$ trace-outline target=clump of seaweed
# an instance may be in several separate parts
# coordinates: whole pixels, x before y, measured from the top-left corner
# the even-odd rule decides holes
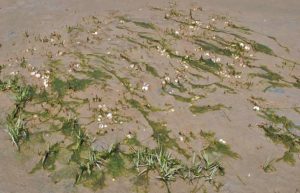
[[[283,160],[284,161],[292,165],[294,165],[296,161],[294,157],[294,154],[300,152],[300,137],[298,136],[293,132],[295,129],[299,131],[300,127],[296,125],[290,120],[287,117],[278,115],[273,111],[269,109],[263,111],[261,116],[270,122],[271,123],[267,123],[259,125],[265,132],[265,135],[271,139],[274,143],[278,143],[282,144],[288,149],[284,154],[282,158],[277,159],[277,161]]]
[[[211,111],[216,111],[220,110],[224,108],[229,108],[227,107],[222,104],[217,104],[215,105],[211,105],[199,106],[193,105],[189,107],[191,108],[189,108],[192,113],[197,114],[205,113]]]
[[[267,161],[263,164],[262,169],[263,167],[264,172],[268,173],[276,171],[276,169],[273,165],[273,164],[275,160],[273,160],[275,159],[271,160],[267,159],[269,160],[265,160]]]
[[[213,132],[209,132],[201,131],[200,134],[207,142],[207,146],[204,149],[205,152],[210,156],[217,157],[224,156],[228,156],[236,159],[240,157],[236,152],[232,151],[229,145],[223,140],[216,140],[215,135]]]
[[[31,173],[32,173],[38,169],[42,168],[46,170],[55,170],[55,163],[59,153],[60,149],[60,144],[58,143],[56,143],[48,147],[48,150],[46,150],[42,157],[40,161],[32,171]]]
[[[131,99],[127,101],[132,107],[137,109],[144,117],[152,129],[153,131],[152,137],[154,138],[156,142],[166,148],[177,148],[175,149],[186,157],[190,157],[189,156],[178,144],[174,138],[170,137],[169,132],[170,134],[170,131],[163,122],[157,122],[152,120],[148,117],[149,115],[149,111],[142,106],[137,100]]]
[[[60,79],[55,77],[56,78],[53,78],[51,82],[52,84],[52,90],[57,93],[60,97],[64,96],[66,94],[67,90],[72,90],[76,92],[77,91],[84,90],[92,81],[88,79],[79,79],[73,78],[69,80],[65,81],[64,81]]]
[[[266,73],[252,73],[248,74],[251,76],[255,76],[266,79],[270,81],[278,81],[283,80],[282,76],[279,75],[279,74],[272,71],[265,66],[260,66],[262,67],[258,67]]]

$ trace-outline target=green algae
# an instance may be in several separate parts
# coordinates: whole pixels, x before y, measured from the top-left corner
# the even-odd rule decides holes
[[[113,78],[111,77],[113,76],[109,75],[101,70],[99,69],[94,69],[94,70],[86,72],[87,76],[94,79],[103,81],[105,80]]]
[[[146,67],[146,71],[153,75],[155,77],[159,77],[159,75],[156,69],[150,65],[146,63],[144,63]]]
[[[282,158],[277,159],[277,161],[283,160],[284,161],[292,165],[294,165],[296,160],[295,161],[294,155],[295,153],[299,153],[300,151],[300,137],[296,135],[291,131],[294,129],[300,129],[300,127],[296,125],[291,121],[284,116],[278,116],[274,111],[266,110],[268,111],[263,111],[261,116],[273,124],[263,124],[259,126],[264,130],[266,136],[272,140],[275,144],[283,144],[287,150],[284,154]]]
[[[166,126],[164,123],[151,120],[148,118],[149,112],[145,110],[139,102],[133,99],[131,99],[127,101],[132,107],[137,109],[144,117],[153,131],[152,137],[156,140],[155,141],[163,147],[166,148],[175,148],[178,152],[187,157],[190,157],[186,151],[180,147],[176,141],[176,139],[170,137],[169,135],[170,131]]]
[[[165,84],[171,87],[171,88],[176,89],[181,92],[185,92],[188,90],[180,83],[178,83],[176,84],[172,82],[167,83]]]
[[[48,170],[52,171],[55,170],[55,163],[59,154],[60,148],[60,144],[58,143],[52,144],[54,145],[49,146],[48,150],[46,150],[39,162],[31,171],[30,173],[33,173],[40,169]]]
[[[23,57],[22,57],[20,65],[22,68],[26,68],[28,64],[27,60]]]
[[[288,149],[285,153],[283,157],[280,159],[278,159],[278,161],[282,160],[293,165],[294,165],[295,162],[294,153],[299,153],[300,151],[300,139],[287,131],[282,131],[282,129],[274,127],[270,125],[261,125],[260,127],[265,131],[265,135],[271,139],[274,143],[278,144],[278,143],[282,144]]]
[[[67,86],[64,81],[58,78],[54,78],[51,83],[52,85],[52,90],[56,92],[59,96],[64,96],[68,87]]]
[[[196,39],[195,42],[197,45],[202,46],[200,47],[206,51],[209,51],[217,54],[224,55],[229,57],[233,55],[233,53],[228,49],[224,49],[217,46],[213,44],[200,39]]]
[[[77,25],[75,26],[67,26],[67,33],[78,32],[83,32],[84,30],[81,26]]]
[[[211,111],[217,111],[225,108],[229,108],[227,107],[222,104],[217,104],[215,105],[211,105],[199,106],[193,105],[189,107],[191,108],[189,108],[192,113],[197,114],[205,113]]]
[[[284,128],[288,130],[294,128],[300,129],[300,126],[295,125],[294,123],[285,116],[280,116],[278,115],[273,111],[269,109],[268,109],[264,111],[263,111],[261,116],[271,122],[275,124],[279,124],[283,126]]]
[[[101,189],[105,187],[105,184],[106,176],[104,171],[96,171],[88,175],[86,174],[81,176],[80,181],[80,185],[81,184],[86,187],[90,188],[95,191],[99,189]],[[76,182],[76,184],[79,183],[79,182]]]
[[[184,97],[179,95],[174,94],[170,94],[175,98],[175,100],[182,102],[191,103],[193,100],[193,98]]]
[[[229,145],[227,145],[218,141],[214,140],[213,142],[212,140],[208,147],[207,147],[203,150],[210,153],[215,153],[224,155],[234,158],[239,158],[239,155],[231,150]]]
[[[203,70],[211,73],[217,76],[218,76],[217,72],[221,70],[221,68],[220,64],[214,62],[210,59],[205,59],[201,57],[200,60],[186,59],[182,60],[185,61],[192,66],[196,68],[199,68]]]
[[[293,166],[295,165],[296,161],[296,159],[294,157],[294,153],[299,153],[299,151],[294,152],[288,151],[286,151],[283,156],[282,158],[278,159],[278,161],[282,159],[283,161]]]
[[[60,146],[59,143],[58,143],[51,145],[47,151],[45,153],[42,160],[41,161],[43,169],[52,170],[56,169],[55,168],[55,162],[57,158],[58,154],[60,150]]]
[[[251,34],[249,33],[254,31],[244,26],[241,26],[231,23],[230,22],[228,26],[234,29],[237,29],[247,34]]]
[[[109,160],[106,166],[108,170],[108,171],[113,177],[117,177],[121,175],[122,175],[122,174],[125,170],[124,164],[125,166],[124,160],[121,155],[121,154],[117,152],[118,153],[113,153],[110,155]]]
[[[278,81],[283,80],[282,76],[279,75],[279,74],[272,71],[265,66],[258,67],[261,69],[266,73],[252,73],[248,74],[251,76],[255,76],[266,79],[272,81]]]
[[[138,45],[142,48],[147,48],[149,47],[145,44],[141,43],[133,38],[129,37],[125,37],[126,40],[131,43]]]
[[[275,55],[272,49],[267,46],[257,42],[253,41],[251,41],[251,44],[253,48],[256,52],[260,52],[268,55]]]
[[[84,90],[92,81],[88,79],[79,79],[73,78],[69,80],[65,81],[64,81],[60,79],[55,77],[51,82],[52,90],[57,93],[60,97],[64,96],[68,90],[72,90],[76,92],[77,91]]]
[[[237,153],[232,151],[229,145],[221,142],[215,139],[215,133],[211,132],[206,132],[201,130],[200,134],[208,143],[208,144],[204,149],[205,152],[211,155],[218,157],[221,155],[228,156],[235,159],[241,157]]]
[[[155,30],[156,28],[154,24],[149,22],[137,21],[135,21],[123,16],[118,16],[118,19],[128,23],[129,22],[131,22],[137,26],[144,28],[149,29]]]
[[[75,175],[76,177],[77,172],[77,168],[75,164],[68,164],[70,165],[65,166],[62,168],[58,170],[53,172],[53,174],[51,174],[51,178],[54,183],[57,183],[63,180],[68,179],[74,179]]]
[[[293,107],[294,111],[298,113],[299,115],[300,113],[300,107],[294,107],[294,109]]]
[[[107,150],[101,151],[92,150],[91,145],[92,138],[90,139],[75,119],[65,119],[61,117],[58,120],[62,122],[62,126],[58,130],[67,137],[66,138],[72,142],[69,146],[60,148],[66,149],[71,156],[69,162],[70,166],[56,172],[55,183],[65,177],[69,178],[72,176],[76,178],[76,184],[81,184],[90,187],[94,190],[101,188],[105,185],[104,181],[107,173],[114,177],[118,177],[128,170],[124,166],[127,159],[123,152]],[[177,179],[174,176],[190,180],[196,179],[205,176],[205,180],[210,181],[216,173],[223,174],[222,167],[215,160],[211,158],[211,154],[226,155],[233,157],[238,157],[238,155],[231,151],[229,146],[214,139],[214,134],[203,135],[207,137],[211,136],[212,138],[208,140],[208,145],[202,153],[204,155],[196,156],[199,160],[198,166],[193,159],[193,166],[188,168],[179,160],[172,165],[174,158],[171,159],[167,151],[160,152],[160,150],[147,152],[159,157],[158,161],[161,161],[159,167],[155,166],[162,181],[173,181]],[[34,95],[34,100],[40,102],[45,102],[52,106],[61,105],[63,110],[76,114],[76,104],[72,101],[64,101],[62,97],[67,95],[69,90],[77,91],[84,90],[92,81],[99,80],[104,81],[113,77],[102,70],[92,68],[89,64],[91,55],[98,58],[102,64],[110,64],[105,66],[104,69],[114,69],[115,62],[109,60],[101,54],[79,54],[77,56],[80,60],[84,70],[88,67],[88,71],[75,71],[83,74],[91,79],[69,79],[65,80],[57,78],[57,85],[52,85],[52,90],[60,96],[56,105],[55,102],[55,96],[45,91]],[[156,38],[155,34],[140,33],[139,37],[147,41],[147,44],[140,43],[132,38],[129,42],[137,44],[144,48],[150,49],[154,43],[162,46],[171,57],[176,58],[188,64],[196,69],[211,73],[218,76],[218,71],[222,70],[223,64],[214,62],[213,60],[201,58],[197,59],[192,56],[182,56],[173,54],[171,50],[167,48],[166,40]],[[153,137],[157,143],[167,149],[177,149],[180,154],[182,149],[181,149],[174,138],[170,137],[171,132],[163,121],[155,121],[149,118],[151,113],[162,109],[153,108],[150,104],[144,105],[134,100],[128,100],[131,106],[139,111],[144,117],[153,131]],[[237,55],[243,55],[242,51],[238,50],[238,48],[224,49],[213,43],[199,39],[198,44],[204,49],[220,55],[230,56],[233,53]],[[132,95],[145,99],[139,96],[134,92],[130,82],[131,78],[123,78],[118,75],[117,71],[106,70],[116,77]],[[199,113],[218,110],[226,107],[219,104],[211,106],[192,106],[190,110]],[[132,21],[128,19],[123,20],[127,22],[131,22],[136,25],[143,28],[157,30],[158,26],[146,22]],[[279,75],[267,70],[260,68],[267,73],[257,76],[274,81],[279,81]],[[214,85],[225,90],[227,92],[236,93],[232,88],[224,84],[218,83],[214,83],[206,86],[201,85],[194,88],[207,88]],[[132,138],[124,140],[124,144],[132,146],[143,148],[134,133]],[[149,64],[141,62],[144,66],[145,71],[155,77],[159,77],[158,71]],[[181,95],[171,94],[175,100],[183,102],[191,103],[194,98],[184,97]],[[172,83],[167,85],[183,93],[189,90],[181,84]],[[252,47],[257,51],[268,54],[273,53],[261,44]],[[295,150],[291,149],[281,158],[286,161],[292,160]],[[51,111],[43,113],[34,113],[41,117],[50,117]],[[231,74],[238,74],[234,69],[229,68]],[[23,93],[20,95],[19,101],[24,101]],[[288,125],[287,121],[283,119],[282,122]],[[196,139],[196,136],[191,134],[191,138]],[[177,16],[181,16],[181,14],[173,13]],[[243,31],[250,31],[246,27]],[[66,174],[69,169],[70,175]],[[130,61],[138,64],[140,62]],[[95,152],[87,155],[91,151]],[[29,115],[22,111],[26,116]],[[190,25],[193,23],[186,23]]]
[[[174,148],[181,154],[188,158],[191,156],[185,151],[185,150],[180,147],[176,141],[176,139],[170,137],[169,135],[170,131],[164,124],[165,123],[156,122],[149,120],[148,121],[149,124],[153,130],[153,132],[152,136],[155,140],[157,143],[166,148]]]
[[[264,163],[262,167],[264,171],[264,172],[269,173],[276,171],[276,169],[273,164],[274,164],[274,160],[275,162],[274,158],[273,160],[268,160]]]
[[[133,21],[134,24],[140,27],[144,27],[143,28],[155,30],[156,28],[154,24],[152,23],[147,22]]]
[[[72,78],[72,79],[67,81],[66,84],[68,85],[68,89],[72,90],[76,92],[77,91],[84,90],[92,81],[88,79],[80,79]]]
[[[72,137],[73,139],[73,143],[68,147],[76,145],[75,146],[74,149],[74,156],[76,156],[76,153],[80,153],[80,148],[84,145],[88,145],[89,141],[89,137],[85,134],[85,132],[81,127],[76,119],[69,119],[64,121],[60,130],[66,136]],[[78,152],[75,151],[78,150]]]
[[[127,138],[124,140],[125,144],[129,145],[130,146],[135,146],[139,147],[143,145],[141,143],[138,139],[136,133],[132,134],[130,138]]]
[[[161,40],[154,37],[148,36],[151,34],[139,32],[138,35],[139,37],[148,41],[148,42],[157,43],[161,45],[165,45],[164,40]]]

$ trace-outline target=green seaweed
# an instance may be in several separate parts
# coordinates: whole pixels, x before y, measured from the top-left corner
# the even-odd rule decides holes
[[[215,141],[211,141],[208,147],[205,148],[206,153],[207,152],[220,154],[228,156],[234,158],[239,158],[239,155],[231,150],[229,145],[222,143],[218,141],[214,140]]]
[[[300,129],[300,126],[295,125],[293,122],[286,117],[284,116],[280,116],[278,115],[273,111],[269,109],[263,111],[261,116],[269,121],[270,121],[275,124],[280,124],[285,128],[288,130],[294,128]]]
[[[176,139],[174,139],[169,136],[170,130],[166,127],[164,123],[160,122],[156,122],[148,118],[149,112],[145,110],[139,102],[133,99],[128,100],[128,102],[131,106],[141,112],[141,113],[144,117],[150,126],[152,128],[153,132],[152,136],[158,144],[165,148],[176,148],[176,150],[182,154],[187,157],[189,157],[189,155],[180,147],[176,141]]]
[[[196,39],[195,42],[198,45],[206,51],[210,51],[215,53],[217,54],[224,55],[229,57],[233,55],[233,53],[228,49],[219,48],[219,47],[213,44],[200,39]]]
[[[191,108],[189,108],[192,113],[196,114],[205,113],[211,111],[216,111],[220,110],[224,108],[229,108],[227,107],[222,104],[217,104],[215,105],[211,105],[199,106],[193,105],[189,107]]]
[[[155,30],[156,28],[154,24],[146,22],[134,21],[133,22],[134,24],[140,27],[146,28],[147,29],[151,29]]]
[[[220,88],[226,89],[227,92],[232,94],[236,94],[236,91],[232,88],[223,84],[222,84],[218,82],[213,84],[217,86]]]
[[[275,160],[268,160],[263,164],[262,169],[263,167],[264,172],[268,173],[276,171],[276,169],[273,165],[273,164]]]
[[[67,81],[68,87],[68,89],[70,89],[74,91],[78,91],[83,90],[91,83],[91,80],[87,79],[77,79],[73,78],[73,79]]]
[[[57,159],[60,149],[60,144],[58,143],[56,143],[48,147],[48,150],[46,150],[39,162],[31,171],[30,173],[34,173],[36,171],[40,169],[50,170],[51,171],[55,170],[55,163]]]
[[[247,34],[251,34],[248,32],[252,32],[254,31],[244,26],[240,26],[232,23],[229,23],[228,26],[235,29],[240,29],[238,30],[242,31]]]
[[[274,72],[273,72],[270,70],[265,66],[258,67],[261,69],[266,73],[252,73],[248,74],[251,76],[255,76],[266,79],[272,81],[279,81],[284,79],[278,74]]]
[[[203,151],[204,151],[210,155],[218,157],[218,156],[223,155],[231,157],[235,159],[241,157],[237,153],[232,151],[229,145],[221,142],[215,139],[215,134],[212,132],[205,132],[201,130],[200,134],[203,138],[207,140],[208,144],[204,149]]]
[[[103,80],[102,81],[107,79],[111,79],[112,77],[112,76],[107,74],[107,73],[104,72],[99,69],[95,69],[91,71],[86,72],[88,73],[86,74],[91,78],[99,80]]]
[[[114,153],[112,153],[109,158],[109,160],[106,167],[107,167],[108,171],[113,177],[117,177],[121,175],[123,174],[121,173],[123,173],[125,169],[124,164],[125,164],[123,159],[120,153],[118,152]]]
[[[288,119],[284,116],[278,116],[275,112],[270,110],[266,110],[261,112],[264,114],[260,115],[267,120],[271,122],[271,124],[261,124],[260,126],[264,131],[266,136],[270,138],[274,143],[278,144],[283,144],[287,150],[283,156],[282,158],[278,159],[278,161],[282,160],[294,166],[295,162],[294,154],[300,152],[300,137],[296,135],[291,131],[294,129],[300,129],[300,127],[296,125],[290,120]]]
[[[22,68],[26,68],[28,64],[28,63],[24,57],[23,57],[21,61],[20,65]]]
[[[142,146],[141,142],[139,141],[136,134],[134,132],[130,138],[126,138],[125,140],[125,144],[132,146],[139,146],[137,147]]]
[[[260,43],[254,42],[256,41],[251,41],[251,44],[253,48],[256,52],[260,52],[268,55],[275,55],[272,49],[267,46]]]
[[[60,97],[65,95],[68,89],[72,90],[76,92],[77,91],[84,90],[91,82],[91,80],[87,79],[79,79],[73,78],[69,80],[65,81],[64,81],[60,79],[55,77],[52,81],[52,90],[57,93]]]
[[[59,143],[56,143],[49,147],[49,148],[45,153],[41,161],[42,161],[42,165],[43,169],[52,170],[56,169],[55,168],[55,162],[57,158],[60,148],[60,147]]]
[[[188,90],[180,83],[178,83],[176,84],[172,82],[168,82],[167,85],[171,87],[180,91],[181,92],[185,92]]]
[[[52,90],[56,92],[59,96],[64,96],[66,92],[67,88],[67,86],[64,81],[58,78],[54,78],[51,83],[52,86]]]
[[[296,161],[294,157],[294,153],[289,151],[286,151],[281,159],[285,162],[293,166],[295,165]]]
[[[170,94],[175,98],[175,100],[183,102],[190,103],[193,101],[193,98],[184,97],[179,95],[174,94]]]
[[[150,65],[146,63],[144,63],[146,67],[146,71],[153,75],[153,76],[158,77],[159,77],[159,75],[156,69]]]

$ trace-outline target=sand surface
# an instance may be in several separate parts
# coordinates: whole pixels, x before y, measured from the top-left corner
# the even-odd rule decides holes
[[[73,141],[61,133],[48,129],[55,125],[61,126],[61,122],[53,117],[47,119],[43,112],[62,117],[76,117],[92,141],[90,145],[98,151],[109,148],[110,144],[121,143],[125,153],[129,148],[127,142],[132,135],[137,137],[143,146],[153,148],[160,143],[155,139],[155,128],[151,123],[163,123],[162,129],[156,132],[161,137],[165,129],[169,131],[167,135],[171,142],[166,143],[166,147],[175,157],[188,164],[192,158],[184,155],[181,150],[190,155],[203,153],[211,141],[200,135],[201,131],[214,133],[215,141],[227,145],[236,156],[216,151],[217,156],[225,170],[225,175],[216,175],[216,183],[210,183],[202,179],[190,182],[179,179],[169,184],[169,191],[173,193],[199,192],[246,193],[300,193],[300,12],[300,1],[294,0],[281,1],[277,0],[255,1],[228,0],[178,1],[174,4],[164,0],[124,0],[120,1],[102,0],[69,1],[23,0],[0,0],[0,46],[1,82],[15,76],[21,76],[23,82],[49,92],[51,97],[39,103],[37,98],[28,102],[24,108],[26,112],[26,126],[31,136],[28,142],[22,142],[19,152],[7,132],[7,116],[16,108],[14,94],[8,90],[0,91],[0,193],[13,193],[26,192],[30,193],[97,192],[168,192],[164,182],[156,179],[157,173],[149,173],[147,184],[137,185],[135,176],[126,172],[119,175],[108,172],[104,180],[105,186],[92,189],[87,181],[74,185],[75,175],[61,174],[69,156],[65,147]],[[56,143],[62,144],[60,158],[55,163],[56,169],[42,169],[30,173],[50,146]],[[75,86],[61,95],[57,94],[62,86],[55,90],[54,83],[59,77],[61,81],[70,78],[77,80],[89,79],[89,84],[83,89],[79,89]],[[45,87],[45,80],[35,74],[51,76]],[[292,161],[281,159],[287,152],[293,157]],[[227,55],[224,50],[228,45],[234,54]],[[42,133],[43,142],[38,141],[37,133]],[[260,49],[256,47],[257,43],[267,46]],[[203,65],[192,61],[209,61]],[[268,133],[271,126],[279,130]],[[26,67],[20,67],[24,56]],[[129,102],[135,100],[140,106]],[[203,111],[194,109],[202,106]]]

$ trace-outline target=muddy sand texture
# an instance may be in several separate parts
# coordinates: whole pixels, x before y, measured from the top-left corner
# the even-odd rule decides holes
[[[0,192],[179,192],[300,192],[300,123],[299,119],[300,113],[300,48],[299,1],[282,2],[277,0],[244,2],[234,0],[220,1],[188,1],[173,3],[166,1],[74,1],[70,2],[29,0],[23,1],[4,1],[0,2],[0,49],[1,79],[0,106],[1,110],[0,151]],[[166,163],[181,168],[168,175],[158,167],[150,168],[137,164],[137,156],[147,149],[151,152],[160,153],[161,148],[174,157]],[[13,138],[10,128],[14,128],[21,133]],[[201,166],[201,172],[196,173],[193,166]]]

